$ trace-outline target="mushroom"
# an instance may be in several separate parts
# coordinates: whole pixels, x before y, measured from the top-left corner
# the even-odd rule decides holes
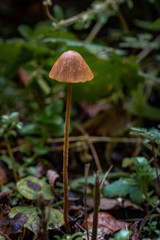
[[[70,233],[70,230],[68,214],[68,145],[69,133],[70,117],[71,101],[72,87],[72,83],[80,83],[78,82],[84,83],[84,82],[92,80],[94,76],[91,70],[80,54],[75,51],[70,50],[65,52],[58,58],[58,59],[53,66],[49,74],[49,77],[58,81],[59,82],[67,82],[68,84],[68,91],[66,107],[65,128],[64,138],[63,159],[63,175],[64,197],[64,219],[66,232]]]

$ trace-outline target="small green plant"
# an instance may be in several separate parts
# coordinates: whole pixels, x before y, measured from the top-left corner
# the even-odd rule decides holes
[[[63,235],[63,237],[61,237],[57,235],[54,236],[54,238],[56,238],[58,240],[63,240],[61,239],[66,240],[71,240],[75,239],[76,240],[83,240],[83,238],[81,236],[84,234],[80,232],[76,232],[78,233],[75,233],[71,235],[67,234]]]
[[[158,168],[157,164],[157,160],[155,152],[155,142],[158,147],[157,148],[159,151],[160,143],[160,133],[159,129],[153,128],[149,129],[141,128],[131,128],[132,132],[131,130],[130,134],[138,136],[140,136],[144,137],[146,142],[150,142],[151,143],[153,158],[156,171],[157,181],[160,189],[160,182]]]
[[[136,158],[132,158],[132,162],[134,165],[136,173],[136,177],[135,175],[134,178],[122,178],[105,187],[102,189],[102,193],[105,197],[109,197],[112,198],[118,196],[122,197],[126,197],[129,195],[131,200],[136,203],[141,204],[145,199],[151,207],[156,209],[159,214],[160,210],[160,209],[156,207],[158,197],[155,195],[153,195],[153,191],[149,192],[148,193],[148,188],[150,184],[156,177],[156,169],[153,167],[151,167],[149,161],[144,157],[134,157]],[[128,162],[131,163],[131,161]]]
[[[12,164],[13,173],[15,181],[17,182],[18,180],[17,172],[16,171],[15,160],[12,149],[10,143],[9,138],[12,137],[16,137],[17,135],[17,131],[15,130],[21,130],[22,126],[22,124],[19,120],[19,114],[18,112],[14,112],[12,113],[7,115],[3,115],[1,118],[1,125],[0,132],[0,136],[3,137],[6,145],[6,147],[8,151],[9,156],[11,160]]]
[[[147,231],[149,235],[150,234],[155,233],[159,238],[160,236],[160,231],[158,229],[158,223],[157,219],[159,215],[157,214],[152,214],[149,218],[148,222],[147,223],[143,228],[143,232],[145,231],[146,233]]]
[[[158,145],[160,145],[160,130],[156,128],[152,128],[148,129],[144,128],[132,127],[131,130],[130,134],[137,136],[141,136],[147,140],[145,141],[154,142]]]
[[[116,234],[114,238],[110,238],[109,240],[125,240],[130,239],[128,238],[132,235],[132,231],[126,230],[122,230],[117,233]]]

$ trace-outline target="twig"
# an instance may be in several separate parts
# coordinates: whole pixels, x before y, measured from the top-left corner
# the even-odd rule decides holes
[[[97,35],[102,28],[104,24],[105,23],[99,22],[97,22],[92,29],[87,37],[85,41],[89,43],[91,43],[93,40]]]
[[[46,5],[44,6],[46,14],[50,20],[54,20],[56,23],[56,20],[51,14],[49,10],[49,9],[48,5]]]
[[[98,155],[92,142],[90,141],[89,136],[89,135],[86,131],[81,125],[77,124],[75,124],[75,125],[82,134],[84,134],[85,138],[86,141],[90,148],[94,158],[97,168],[101,174],[102,170],[102,169]]]
[[[126,143],[135,143],[137,142],[137,138],[121,138],[97,136],[70,136],[69,139],[70,144],[69,145],[69,149],[74,148],[82,146],[86,143],[83,142],[87,139],[85,138],[89,139],[89,141],[93,143],[102,142],[108,142],[115,143],[113,142]],[[49,143],[62,143],[64,142],[64,138],[50,138],[46,141]],[[62,145],[58,146],[55,146],[51,147],[50,151],[60,151],[64,148],[63,147]],[[23,144],[19,146],[12,149],[12,152],[16,152],[19,151],[20,147],[25,146],[27,145],[25,144]],[[4,149],[2,150],[0,150],[0,154],[5,154],[8,152]],[[144,145],[151,150],[151,147],[147,144],[145,143]],[[143,139],[139,139],[139,143],[144,143]],[[157,153],[160,157],[160,153],[155,148],[156,155]]]
[[[100,184],[100,190],[102,187],[104,182],[108,176],[108,175],[113,167],[113,165],[111,165],[108,170],[105,174],[105,175],[102,180]]]
[[[147,148],[152,151],[152,146],[149,144],[143,142],[144,146]],[[158,149],[154,149],[154,150],[156,154],[156,155],[160,156],[160,153]]]
[[[125,31],[128,31],[128,25],[122,13],[120,12],[122,11],[119,11],[118,16],[121,22],[122,26]]]
[[[146,56],[150,54],[150,53],[153,49],[149,46],[148,46],[140,52],[137,56],[137,63],[141,62]],[[153,41],[153,43],[157,43],[160,42],[160,35],[158,35]]]
[[[66,24],[71,24],[77,20],[86,16],[87,15],[88,15],[100,12],[109,6],[109,5],[112,6],[113,9],[115,9],[115,5],[116,5],[116,9],[117,11],[117,7],[116,3],[117,5],[116,1],[111,0],[107,0],[102,3],[97,6],[99,7],[94,7],[86,11],[82,12],[81,13],[67,19],[61,21],[56,25],[60,27],[61,26],[68,25]]]
[[[139,228],[139,232],[142,230],[145,224],[148,220],[152,213],[160,204],[160,202],[159,202],[155,205],[157,206],[153,206],[155,207],[151,209],[143,219],[141,223]]]
[[[135,143],[137,142],[137,138],[132,138],[122,137],[124,138],[116,137],[111,137],[95,136],[70,136],[69,138],[69,142],[81,141],[85,141],[83,140],[89,139],[89,141],[93,143],[100,142],[112,142],[129,143]],[[49,138],[48,141],[48,143],[60,143],[64,141],[64,139],[62,138]],[[142,144],[143,143],[143,139],[141,139]]]
[[[0,235],[7,239],[8,240],[13,240],[7,236],[7,235],[0,231]]]

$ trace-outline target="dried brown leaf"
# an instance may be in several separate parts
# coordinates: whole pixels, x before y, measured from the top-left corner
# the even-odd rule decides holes
[[[53,193],[56,195],[55,188],[55,184],[58,178],[59,178],[59,174],[55,171],[51,170],[48,170],[47,173],[47,177],[48,181]]]
[[[10,236],[18,234],[22,232],[23,230],[24,225],[26,222],[28,218],[25,214],[21,213],[16,214],[13,218],[9,218],[9,216],[8,215],[11,209],[11,208],[3,204],[0,204],[0,232],[1,232],[7,236]]]
[[[111,234],[119,230],[124,230],[128,229],[129,224],[123,221],[120,221],[118,220],[114,217],[108,213],[106,212],[99,212],[98,215],[98,227],[97,231],[103,235],[103,236],[107,234]],[[90,231],[92,230],[93,218],[93,213],[92,213],[90,214],[89,215],[87,219],[89,232]]]

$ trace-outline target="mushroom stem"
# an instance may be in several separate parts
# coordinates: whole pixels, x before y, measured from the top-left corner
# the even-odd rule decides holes
[[[67,102],[66,106],[66,110],[65,127],[64,141],[63,158],[63,177],[64,195],[64,216],[65,228],[67,233],[70,233],[70,228],[68,214],[68,151],[69,133],[70,117],[71,103],[72,87],[72,83],[69,83],[68,86]]]

